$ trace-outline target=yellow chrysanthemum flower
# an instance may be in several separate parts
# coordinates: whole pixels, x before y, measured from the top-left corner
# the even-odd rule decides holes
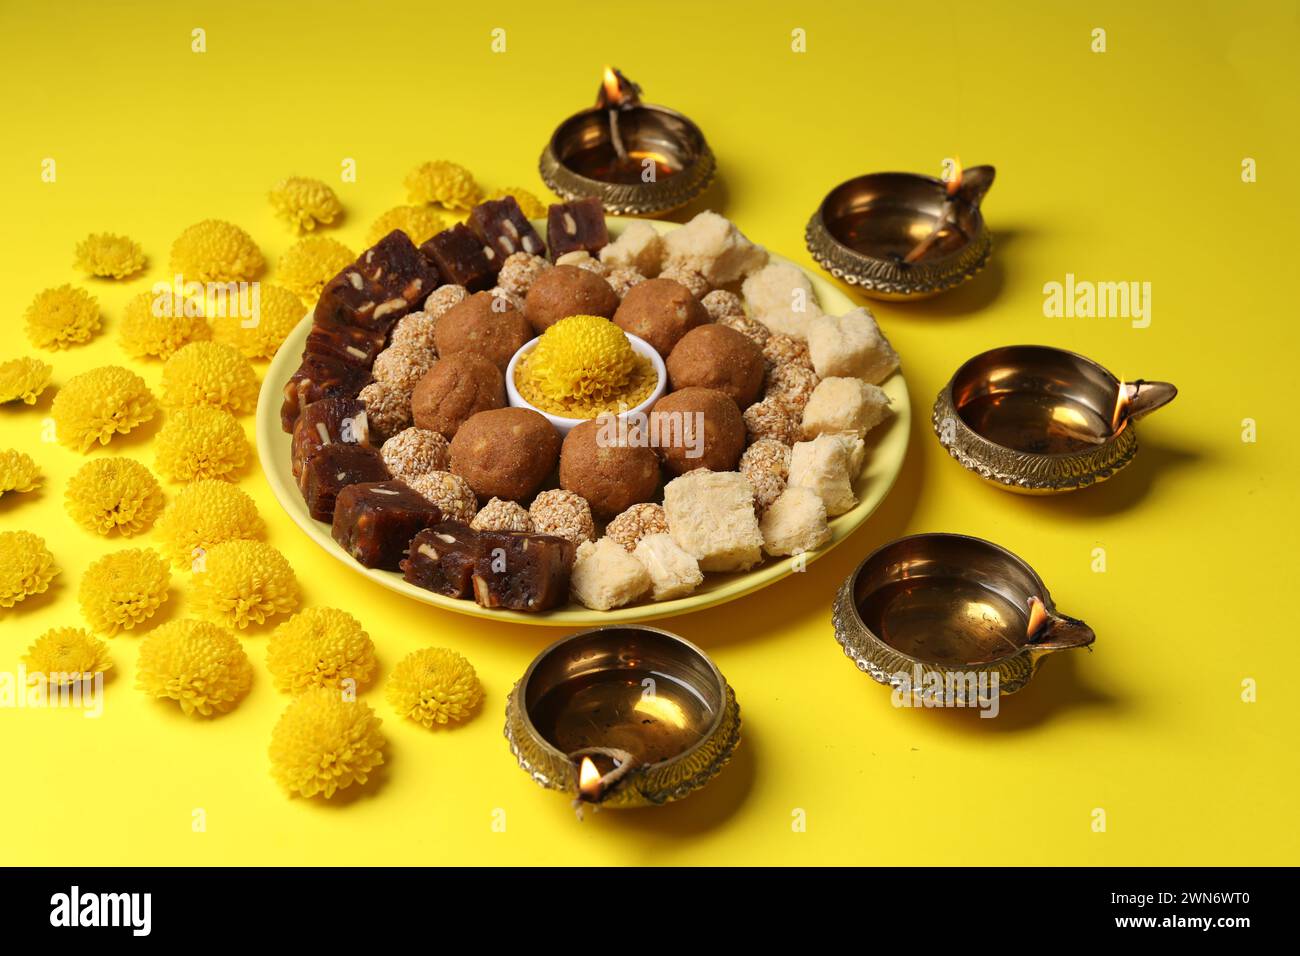
[[[487,198],[491,200],[497,200],[513,195],[525,216],[530,219],[546,219],[548,212],[547,204],[530,191],[517,187],[503,187],[492,192]]]
[[[635,406],[653,390],[655,375],[651,363],[634,351],[624,331],[604,317],[576,315],[559,320],[544,332],[533,349],[518,362],[515,371],[516,385],[522,397],[535,406],[553,414],[590,418],[603,411],[616,411],[619,405]]]
[[[277,215],[288,223],[296,234],[314,230],[318,224],[329,225],[342,215],[342,206],[336,194],[330,186],[320,180],[304,177],[288,177],[275,185],[267,195]]]
[[[471,715],[482,699],[482,689],[473,666],[460,654],[446,648],[430,647],[413,652],[398,663],[385,687],[385,696],[398,714],[428,727],[462,720]]]
[[[478,202],[482,192],[469,170],[455,163],[441,160],[426,162],[412,170],[405,179],[409,201],[413,204],[437,204],[451,210],[468,210]]]
[[[123,279],[139,271],[145,266],[145,257],[141,246],[129,237],[106,233],[92,233],[76,247],[74,266],[92,276],[103,278]]]
[[[247,232],[228,222],[211,219],[200,222],[185,229],[172,244],[170,265],[172,273],[181,275],[186,281],[209,282],[229,282],[254,280],[266,265],[263,255]]]
[[[21,493],[30,492],[40,487],[42,478],[39,468],[34,460],[24,452],[12,449],[2,449],[0,453],[0,497],[11,491]]]
[[[29,339],[36,347],[55,350],[87,342],[100,330],[101,318],[97,300],[84,290],[66,284],[56,288],[46,289],[39,293],[28,307],[25,314],[26,330]]]
[[[234,346],[217,342],[192,342],[178,350],[163,366],[160,384],[163,407],[168,410],[196,407],[218,408],[240,415],[251,410],[257,405],[258,385],[257,375],[248,359]]]
[[[242,629],[252,624],[260,624],[279,614],[291,613],[297,608],[299,593],[293,570],[282,554],[272,546],[261,542],[241,539],[216,544],[195,564],[190,595],[196,612],[206,619],[224,625]]]
[[[312,688],[293,699],[273,729],[269,751],[273,776],[288,793],[310,798],[318,794],[328,799],[337,791],[356,783],[365,784],[370,773],[384,762],[382,751],[387,743],[379,729],[382,721],[367,703],[345,697],[338,689]]]
[[[443,229],[445,221],[441,215],[429,207],[421,206],[399,206],[387,211],[372,223],[366,241],[367,246],[373,245],[395,229],[400,229],[418,246]]]
[[[180,408],[169,413],[157,436],[155,466],[157,471],[169,480],[182,483],[202,479],[218,478],[227,479],[243,468],[249,457],[249,444],[243,428],[233,415],[223,410],[207,407]]]
[[[54,564],[52,556],[41,537],[26,531],[0,532],[0,608],[9,608],[29,597],[44,593],[59,570]]]
[[[312,305],[318,300],[326,283],[355,261],[356,256],[347,246],[332,237],[322,236],[309,236],[300,240],[286,250],[276,266],[276,277],[281,284],[296,294],[305,303]]]
[[[346,680],[352,682],[351,690],[369,683],[377,667],[374,644],[357,619],[343,610],[332,608],[307,608],[278,626],[268,642],[267,663],[279,690],[296,694],[313,687],[341,688]]]
[[[211,337],[211,330],[203,314],[203,303],[196,299],[187,299],[168,290],[142,292],[128,301],[119,328],[119,344],[126,353],[136,359],[156,357],[166,360],[187,343],[205,340]]]
[[[119,457],[100,457],[87,462],[69,479],[65,492],[65,508],[75,522],[92,533],[107,535],[116,530],[126,536],[131,536],[148,530],[163,509],[164,499],[159,483],[146,466],[132,459]]]
[[[169,597],[170,571],[168,563],[155,550],[143,548],[124,550],[108,554],[92,563],[85,572],[79,590],[79,600],[84,617],[94,630],[112,636],[123,630],[128,630],[149,619]]]
[[[113,667],[106,643],[80,628],[63,627],[51,629],[42,634],[29,648],[23,660],[28,672],[28,682],[59,686],[71,686],[108,671]]]
[[[264,524],[251,498],[242,490],[226,481],[207,479],[196,481],[182,489],[168,506],[156,525],[162,548],[176,567],[191,567],[215,545],[234,540],[254,539],[264,531]]]
[[[198,715],[207,717],[230,711],[248,691],[252,682],[253,668],[240,642],[228,631],[211,623],[187,619],[168,622],[153,630],[141,643],[137,664],[137,688],[155,698],[175,700],[187,716]]]
[[[0,404],[19,401],[29,405],[34,404],[39,396],[49,384],[53,370],[51,366],[37,359],[29,357],[21,357],[0,364]]]
[[[128,432],[137,426],[152,419],[157,410],[156,401],[141,377],[128,369],[118,366],[105,366],[74,376],[54,396],[51,411],[59,443],[85,453],[97,442],[102,445],[108,444],[114,434]]]
[[[249,359],[267,359],[273,356],[281,344],[303,318],[305,314],[302,302],[295,293],[279,286],[261,283],[257,312],[247,319],[240,316],[217,317],[213,319],[213,341],[233,347]]]

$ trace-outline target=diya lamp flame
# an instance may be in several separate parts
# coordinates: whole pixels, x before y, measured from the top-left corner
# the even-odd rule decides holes
[[[606,64],[604,68],[603,79],[596,101],[596,107],[610,109],[612,108],[625,109],[637,105],[640,100],[640,86],[629,80],[616,68]]]
[[[1036,597],[1030,597],[1028,601],[1029,612],[1026,632],[1028,637],[1033,638],[1049,621],[1050,617],[1042,600]]]
[[[960,158],[954,158],[954,168],[952,174],[948,180],[946,186],[946,192],[949,197],[955,196],[960,189],[963,178],[963,169]]]
[[[1127,418],[1129,410],[1132,404],[1133,396],[1130,391],[1132,387],[1127,384],[1122,384],[1118,390],[1111,421],[1111,433],[1116,435]]]
[[[613,789],[635,767],[636,762],[631,753],[619,748],[597,746],[580,749],[569,754],[569,758],[575,760],[580,757],[578,773],[578,795],[574,802],[580,817],[582,804],[587,803],[599,805]],[[609,772],[602,774],[593,759],[594,755],[606,757],[614,764]]]
[[[579,772],[579,790],[580,798],[589,802],[595,802],[600,797],[600,782],[601,774],[590,756],[583,756]]]

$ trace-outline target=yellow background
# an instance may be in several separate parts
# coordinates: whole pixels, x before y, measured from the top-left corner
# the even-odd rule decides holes
[[[708,200],[756,239],[806,265],[802,227],[825,191],[850,175],[886,168],[937,172],[945,155],[999,168],[985,211],[998,240],[991,267],[972,284],[930,303],[873,307],[901,355],[915,406],[909,461],[885,505],[851,540],[801,574],[740,602],[668,623],[713,654],[741,701],[746,737],[735,760],[707,790],[671,807],[574,818],[564,798],[537,788],[514,764],[500,733],[506,692],[554,630],[482,622],[411,604],[329,560],[293,528],[254,469],[241,480],[269,520],[269,538],[296,566],[309,602],[351,608],[377,641],[384,667],[429,642],[460,649],[479,668],[488,698],[469,725],[436,734],[395,718],[377,688],[366,695],[385,719],[389,762],[378,784],[329,803],[285,799],[267,775],[268,733],[285,703],[264,671],[265,630],[242,637],[259,671],[252,694],[229,716],[200,722],[133,690],[137,633],[116,638],[103,720],[67,711],[1,711],[0,863],[572,864],[1296,863],[1295,538],[1295,198],[1297,30],[1295,4],[899,4],[895,3],[393,4],[117,3],[0,4],[0,293],[7,336],[0,357],[29,353],[20,316],[37,290],[72,280],[72,248],[88,231],[124,231],[145,244],[151,269],[127,284],[93,282],[107,325],[93,344],[51,356],[56,384],[93,365],[124,362],[114,327],[125,299],[165,275],[169,243],[186,224],[215,215],[248,228],[273,262],[292,240],[265,202],[266,188],[286,174],[316,175],[334,184],[349,213],[337,235],[356,249],[373,217],[404,200],[402,175],[422,159],[454,158],[488,184],[540,188],[535,160],[554,123],[591,100],[606,60],[703,126],[723,172]],[[1095,651],[1056,655],[994,721],[970,713],[903,710],[845,659],[830,635],[829,598],[866,551],[897,535],[926,529],[973,533],[1009,546],[1041,571],[1062,610],[1087,619],[1099,635]],[[988,347],[1019,342],[1051,343],[1086,352],[1122,376],[1173,380],[1182,390],[1176,403],[1143,423],[1138,461],[1110,484],[1061,499],[1022,499],[983,486],[946,457],[927,426],[931,399],[960,361]],[[0,408],[0,446],[28,449],[46,471],[45,489],[0,500],[0,527],[44,534],[64,571],[52,591],[0,615],[0,668],[11,669],[37,633],[79,621],[75,589],[88,562],[127,543],[85,534],[62,511],[62,487],[83,456],[39,441],[50,393],[35,408]],[[1041,286],[1070,272],[1082,279],[1152,282],[1153,323],[1139,331],[1122,319],[1045,319]],[[94,454],[131,454],[151,464],[154,424]],[[184,583],[178,575],[163,620],[184,612]],[[343,157],[357,159],[358,183],[338,182]],[[1241,181],[1242,158],[1258,160],[1258,183]],[[791,29],[807,30],[807,53],[790,52]],[[207,53],[190,52],[192,28],[207,30]],[[507,53],[490,52],[492,28],[507,30]],[[57,159],[57,183],[40,182],[43,158]],[[1107,30],[1107,52],[1089,51],[1094,27]],[[1258,421],[1258,442],[1242,443],[1242,419]],[[1246,678],[1258,682],[1258,702],[1240,700]],[[1107,832],[1093,832],[1093,808],[1106,810]],[[206,811],[207,832],[192,832],[194,809]],[[791,830],[795,808],[806,811],[807,832]],[[1105,574],[1091,570],[1097,547],[1108,555]]]

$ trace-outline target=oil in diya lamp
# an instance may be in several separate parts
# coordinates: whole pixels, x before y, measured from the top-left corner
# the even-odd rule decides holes
[[[684,205],[705,191],[715,172],[715,159],[699,127],[686,116],[665,107],[641,102],[640,88],[607,65],[595,106],[570,116],[555,129],[540,158],[540,174],[550,189],[568,201],[596,196],[611,215],[659,215]]]
[[[740,740],[740,716],[734,693],[712,661],[698,647],[667,631],[641,626],[607,626],[569,635],[540,653],[509,695],[505,735],[521,768],[543,787],[572,794],[579,809],[585,804],[613,807],[657,805],[684,797],[712,779],[729,760]]]
[[[917,534],[890,542],[869,555],[842,585],[832,606],[835,637],[858,668],[881,684],[918,689],[933,682],[939,686],[970,685],[970,676],[986,675],[988,680],[975,682],[991,694],[996,676],[996,695],[1015,693],[1031,679],[1043,657],[1053,652],[1092,645],[1096,635],[1085,623],[1058,612],[1044,582],[1026,562],[1002,547],[981,539],[958,534]]]
[[[981,353],[963,364],[937,396],[931,420],[942,445],[963,466],[1001,489],[1026,494],[1052,494],[1075,490],[1106,480],[1132,461],[1139,447],[1133,423],[1173,400],[1178,390],[1167,382],[1122,381],[1094,361],[1066,350],[1043,346],[1009,346]]]
[[[910,173],[876,173],[850,179],[831,190],[813,214],[806,228],[806,245],[822,268],[873,298],[892,300],[922,299],[939,293],[970,279],[985,266],[992,249],[992,238],[981,213],[981,204],[995,177],[994,166],[984,165],[962,170],[959,163],[949,181]]]

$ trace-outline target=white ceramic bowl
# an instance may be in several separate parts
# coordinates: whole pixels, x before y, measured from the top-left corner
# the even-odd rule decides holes
[[[505,376],[508,401],[509,406],[532,409],[545,417],[559,433],[562,439],[572,429],[588,419],[562,417],[547,412],[532,405],[520,395],[515,384],[515,372],[517,363],[536,346],[539,339],[534,338],[522,346],[512,357],[507,367]],[[622,413],[619,417],[646,411],[665,394],[667,383],[666,367],[661,356],[648,342],[630,333],[625,333],[634,351],[650,360],[657,376],[657,385],[644,401]]]

